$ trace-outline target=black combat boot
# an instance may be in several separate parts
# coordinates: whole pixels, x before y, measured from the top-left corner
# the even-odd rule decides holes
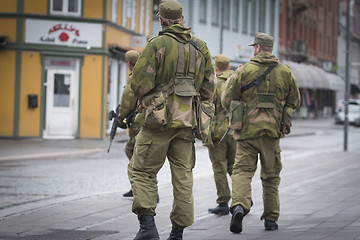
[[[266,220],[265,218],[264,227],[265,225],[265,230],[277,230],[278,228],[278,224],[274,221]]]
[[[133,193],[131,189],[129,191],[123,194],[123,197],[133,197]]]
[[[235,233],[239,233],[242,232],[242,222],[244,214],[244,210],[241,205],[236,205],[236,206],[232,208],[232,215],[230,227],[230,231]]]
[[[138,217],[140,225],[140,228],[137,234],[134,239],[135,240],[158,240],[160,239],[159,236],[155,223],[154,218],[154,216],[148,215],[142,215]]]
[[[167,240],[182,240],[183,238],[183,229],[180,229],[173,226],[171,231],[170,235]]]
[[[221,215],[225,215],[229,214],[229,210],[228,205],[227,203],[220,203],[219,205],[214,208],[210,208],[207,210],[211,213]]]

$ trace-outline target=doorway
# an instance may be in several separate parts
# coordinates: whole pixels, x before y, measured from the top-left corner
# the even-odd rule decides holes
[[[46,85],[46,95],[45,118],[43,137],[46,138],[67,139],[75,138],[77,132],[78,104],[78,79],[76,75],[76,71],[72,69],[65,69],[51,68],[47,70],[45,87]]]

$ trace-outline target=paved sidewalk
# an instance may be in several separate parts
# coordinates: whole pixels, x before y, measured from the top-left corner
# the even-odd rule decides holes
[[[283,162],[284,166],[280,188],[281,214],[279,221],[279,230],[271,232],[264,231],[263,222],[259,220],[262,211],[261,183],[257,172],[252,185],[254,205],[249,215],[243,219],[243,232],[239,234],[234,234],[229,231],[231,215],[223,216],[216,216],[208,213],[207,209],[214,206],[214,201],[216,193],[212,175],[205,175],[194,179],[195,223],[184,231],[184,239],[189,240],[210,239],[214,240],[241,239],[292,239],[296,240],[319,239],[334,239],[348,240],[360,239],[360,189],[357,185],[360,181],[360,164],[358,152],[326,151],[320,154],[316,152],[305,153],[289,157]],[[0,210],[0,240],[11,240],[15,239],[32,240],[57,240],[87,239],[100,240],[133,239],[138,229],[137,217],[131,211],[132,199],[122,197],[122,192],[110,192],[88,195],[81,195],[64,197],[20,205]],[[60,140],[25,139],[21,140],[0,140],[0,160],[7,161],[41,157],[55,157],[59,154],[85,154],[98,151],[102,151],[108,147],[108,139],[100,140]],[[165,184],[159,187],[160,201],[157,208],[156,222],[160,235],[160,239],[167,239],[171,228],[169,216],[172,205],[172,195],[171,186]],[[297,120],[291,137],[311,135],[315,134],[317,129],[324,126],[324,121],[305,121]],[[326,127],[336,127],[331,120],[325,121]],[[119,136],[114,141],[126,141],[126,136]]]

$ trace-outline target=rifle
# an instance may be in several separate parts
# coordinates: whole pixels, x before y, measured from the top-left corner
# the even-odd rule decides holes
[[[118,121],[118,117],[119,113],[120,105],[118,105],[115,113],[112,109],[109,113],[108,119],[113,121],[110,133],[110,140],[109,147],[107,152],[109,153],[113,139],[114,139],[116,133],[117,127],[119,127],[123,129],[130,128],[130,126],[133,120],[133,118],[136,112],[136,107],[133,108],[127,117],[125,117],[122,123],[122,124],[119,125]]]
[[[114,139],[118,125],[118,118],[120,105],[119,104],[117,108],[115,113],[112,109],[109,113],[108,118],[109,121],[113,120],[113,121],[110,133],[110,143],[107,152],[109,153],[113,139]]]

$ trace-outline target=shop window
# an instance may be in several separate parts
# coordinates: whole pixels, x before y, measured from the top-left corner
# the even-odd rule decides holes
[[[50,14],[55,15],[63,15],[80,16],[81,14],[81,4],[82,0],[50,0]]]

